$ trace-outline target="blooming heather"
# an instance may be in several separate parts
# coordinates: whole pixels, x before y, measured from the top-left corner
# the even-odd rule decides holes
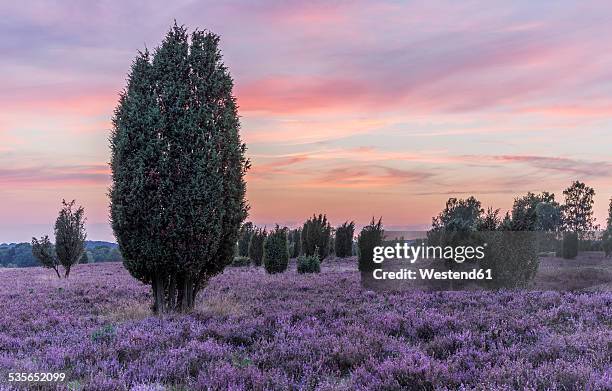
[[[506,292],[377,293],[362,290],[354,259],[349,262],[323,264],[320,275],[298,274],[293,264],[284,274],[268,275],[261,269],[247,267],[231,268],[214,278],[199,298],[193,313],[156,317],[149,315],[150,288],[136,281],[117,263],[77,265],[70,280],[58,280],[51,271],[40,268],[0,270],[0,389],[7,386],[8,372],[65,371],[68,381],[59,386],[88,390],[173,390],[177,389],[256,390],[314,389],[325,390],[455,390],[511,390],[515,389],[602,390],[612,387],[610,343],[612,336],[612,293]]]

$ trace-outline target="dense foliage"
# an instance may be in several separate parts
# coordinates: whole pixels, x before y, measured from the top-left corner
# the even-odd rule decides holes
[[[100,390],[294,390],[305,389],[332,390],[605,390],[610,389],[612,294],[608,292],[428,292],[375,293],[362,290],[353,261],[323,265],[319,276],[301,275],[292,270],[280,275],[269,275],[244,268],[232,268],[213,279],[200,296],[192,313],[160,317],[149,316],[150,289],[132,278],[119,263],[77,265],[70,280],[49,279],[48,271],[40,269],[0,270],[0,382],[5,381],[9,372],[65,372],[67,380],[59,389]]]
[[[475,231],[481,216],[484,211],[481,206],[481,202],[474,197],[470,197],[466,199],[449,198],[444,208],[440,213],[440,214],[432,219],[432,229],[445,229],[449,231]]]
[[[474,237],[474,232],[478,231],[482,223],[482,219],[484,211],[480,202],[474,197],[470,197],[466,199],[449,198],[444,208],[437,216],[432,219],[432,228],[427,234],[428,243],[431,245],[450,246],[467,245],[475,245],[477,241]],[[495,220],[497,217],[497,211],[493,211]]]
[[[562,257],[566,259],[574,259],[578,255],[579,243],[579,238],[577,232],[563,232],[562,251]]]
[[[251,237],[254,231],[254,227],[252,222],[246,222],[241,226],[239,234],[238,245],[238,256],[248,257],[248,250]]]
[[[85,250],[84,244],[86,239],[84,207],[80,206],[75,208],[75,201],[67,202],[62,199],[62,207],[56,220],[54,228],[55,238],[55,251],[58,260],[65,270],[65,278],[69,277],[72,266],[78,263],[82,256]]]
[[[332,229],[325,214],[319,214],[318,216],[314,215],[304,223],[301,234],[302,246],[302,253],[306,255],[313,255],[317,253],[320,260],[324,260],[328,255],[330,250],[331,234]]]
[[[231,266],[236,267],[241,267],[248,266],[251,264],[251,260],[247,257],[243,256],[235,256],[231,265]]]
[[[3,243],[0,246],[0,267],[30,267],[39,266],[39,262],[35,256],[33,255],[31,243],[13,243],[9,244]]]
[[[252,261],[255,266],[260,266],[262,265],[264,249],[264,244],[267,234],[266,230],[259,228],[255,228],[251,235],[248,251],[248,256]]]
[[[31,243],[0,243],[0,267],[30,267],[39,266],[40,263],[33,253]],[[116,244],[108,242],[98,241],[85,241],[84,245],[86,250],[79,263],[88,263],[107,262],[122,261],[121,255]]]
[[[99,244],[92,247],[88,247],[80,263],[90,263],[113,262],[122,262],[123,258],[117,246],[106,244],[103,245]]]
[[[301,253],[301,228],[299,228],[290,230],[288,236],[290,252],[290,258],[297,258]]]
[[[302,255],[297,258],[297,272],[302,274],[307,273],[320,273],[320,261],[318,255]]]
[[[546,192],[540,194],[536,194],[529,192],[526,196],[520,197],[515,199],[512,210],[512,223],[509,230],[518,231],[557,231],[561,228],[562,220],[561,206],[555,200],[554,194]]]
[[[607,257],[612,256],[612,199],[611,197],[609,205],[607,221],[607,225],[602,237],[602,249]]]
[[[514,288],[527,286],[534,278],[539,267],[538,244],[534,233],[530,231],[493,231],[479,232],[477,236],[486,244],[485,257],[477,262],[480,269],[490,269],[494,278],[492,281],[481,281],[486,285],[491,285],[492,288]]]
[[[350,223],[347,221],[340,226],[336,228],[335,239],[335,255],[341,258],[348,257],[352,256],[353,239],[355,226],[354,222],[352,220]]]
[[[289,259],[287,235],[287,228],[281,228],[277,225],[275,229],[270,232],[265,240],[263,248],[263,262],[266,272],[271,274],[284,272],[287,268]]]
[[[558,204],[554,203],[554,195],[546,193],[538,195],[529,192],[526,196],[515,199],[512,214],[507,214],[504,220],[500,219],[498,209],[488,208],[485,212],[477,198],[460,199],[450,198],[442,212],[432,220],[432,228],[428,233],[428,244],[442,246],[485,246],[484,259],[471,261],[481,269],[492,271],[493,281],[484,281],[485,285],[490,285],[495,288],[511,288],[525,286],[534,278],[539,266],[538,252],[540,243],[539,238],[534,231],[541,229],[551,220],[548,209],[541,205],[550,205],[559,210]],[[446,267],[453,269],[462,267],[451,259],[445,261]],[[547,214],[538,214],[539,206],[542,213],[547,210]],[[552,225],[549,229],[556,229]]]
[[[365,226],[361,231],[357,239],[358,251],[358,267],[361,272],[371,272],[375,267],[373,260],[373,255],[374,247],[382,245],[384,238],[384,232],[382,224],[382,217],[377,223],[373,217],[369,225]]]
[[[110,192],[112,226],[127,268],[134,277],[154,288],[154,311],[161,312],[191,309],[198,292],[207,284],[208,279],[219,273],[232,261],[240,227],[247,214],[244,175],[248,167],[244,146],[239,137],[239,120],[235,98],[232,94],[233,81],[222,61],[218,36],[208,31],[195,31],[189,36],[184,28],[175,24],[158,48],[151,54],[147,51],[140,53],[133,63],[125,90],[121,94],[114,116],[111,149],[112,186]]]
[[[595,190],[581,182],[576,181],[562,193],[565,195],[565,203],[562,207],[564,228],[568,231],[572,232],[581,233],[592,231],[596,229],[595,221],[592,208],[594,203]]]

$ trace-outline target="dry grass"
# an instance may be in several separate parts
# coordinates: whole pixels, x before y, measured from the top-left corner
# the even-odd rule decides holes
[[[210,314],[214,316],[224,317],[245,315],[246,311],[244,305],[239,302],[236,298],[230,296],[218,295],[204,297],[206,298],[199,302],[195,310],[197,312]]]
[[[111,309],[106,315],[111,322],[115,323],[120,323],[128,321],[139,320],[152,316],[152,312],[149,303],[138,302],[134,301],[135,302],[127,302],[118,307]]]

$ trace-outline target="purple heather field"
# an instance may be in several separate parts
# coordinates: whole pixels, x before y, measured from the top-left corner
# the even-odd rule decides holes
[[[67,380],[58,389],[93,390],[314,390],[612,390],[612,293],[502,292],[376,293],[362,289],[355,262],[326,260],[319,275],[297,275],[294,264],[285,274],[270,275],[251,267],[229,268],[203,291],[192,314],[157,317],[149,314],[150,289],[133,279],[119,263],[77,265],[69,280],[58,280],[52,271],[40,268],[0,270],[0,390],[13,389],[6,381],[9,372],[66,372]],[[28,385],[32,388],[55,389],[52,385]]]

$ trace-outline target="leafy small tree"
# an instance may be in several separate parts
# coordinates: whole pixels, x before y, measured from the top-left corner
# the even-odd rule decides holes
[[[46,235],[38,239],[32,237],[32,253],[34,257],[38,260],[43,267],[53,269],[56,273],[58,278],[62,278],[59,272],[59,262],[55,253],[55,250],[47,235]]]
[[[341,258],[348,257],[352,256],[352,248],[355,225],[352,220],[349,224],[348,220],[336,229],[335,242],[335,250],[336,256]]]
[[[251,260],[255,266],[261,266],[262,264],[264,249],[264,244],[267,234],[266,229],[255,228],[252,233],[248,251],[248,256]]]
[[[112,226],[124,259],[124,265],[133,277],[152,286],[155,312],[188,311],[193,307],[198,292],[207,285],[210,278],[219,273],[232,261],[240,227],[247,215],[245,175],[249,165],[239,133],[240,125],[232,78],[222,60],[218,36],[208,31],[195,30],[190,36],[185,28],[175,23],[158,48],[152,53],[146,51],[139,53],[132,65],[125,90],[121,94],[114,114],[111,141],[111,159],[112,185],[110,190]]]
[[[75,200],[68,203],[62,199],[62,206],[55,224],[55,249],[59,263],[65,268],[65,277],[68,278],[73,265],[78,263],[85,250],[84,243],[86,238],[85,224],[86,220],[83,206],[75,207]]]
[[[240,230],[238,244],[238,255],[244,257],[248,257],[248,249],[251,237],[253,233],[254,229],[252,222],[247,222],[242,225]]]
[[[275,229],[271,231],[265,240],[263,248],[263,262],[266,272],[271,274],[284,272],[287,268],[289,259],[287,240],[287,228],[281,228],[277,225]]]
[[[321,260],[325,259],[329,253],[331,233],[331,227],[327,220],[326,214],[319,214],[318,216],[314,215],[304,223],[301,234],[302,244],[302,253],[306,255],[314,255],[316,252]]]
[[[374,251],[374,247],[383,245],[384,233],[382,222],[382,218],[380,218],[377,223],[373,217],[369,225],[365,226],[361,231],[357,239],[358,249],[358,267],[361,272],[370,272],[374,270],[375,266],[373,261]]]
[[[580,234],[591,231],[596,229],[592,208],[594,203],[595,190],[582,182],[576,181],[562,193],[565,195],[565,203],[562,207],[564,227],[568,231]]]

